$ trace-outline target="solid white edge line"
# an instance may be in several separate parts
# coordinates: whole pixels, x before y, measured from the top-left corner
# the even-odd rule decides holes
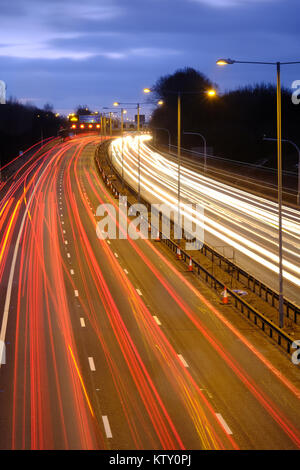
[[[228,435],[232,435],[233,434],[231,430],[226,422],[220,413],[216,413],[216,415],[218,419],[225,431]]]
[[[108,417],[106,416],[102,416],[102,418],[103,422],[106,435],[107,438],[112,438],[112,434],[110,426],[108,419]]]

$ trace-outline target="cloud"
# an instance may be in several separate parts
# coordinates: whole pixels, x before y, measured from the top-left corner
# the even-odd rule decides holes
[[[30,96],[43,102],[50,101],[59,109],[71,109],[81,102],[93,107],[109,106],[114,100],[135,101],[145,84],[150,86],[162,75],[174,72],[178,68],[191,65],[206,74],[223,89],[265,80],[271,82],[274,78],[273,68],[235,66],[222,69],[216,67],[215,62],[218,57],[232,57],[237,59],[290,60],[299,58],[299,45],[300,34],[297,15],[292,13],[298,10],[298,0],[128,0],[25,0],[1,0],[0,58],[1,64],[0,78],[7,82],[9,93],[15,96]],[[288,84],[293,78],[299,79],[298,67],[283,70],[283,81]]]
[[[216,8],[217,8],[240,7],[257,5],[258,3],[263,4],[261,3],[274,2],[278,0],[192,0],[192,1],[204,4]]]

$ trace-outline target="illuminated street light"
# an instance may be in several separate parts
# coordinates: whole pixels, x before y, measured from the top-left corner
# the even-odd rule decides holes
[[[206,92],[208,96],[212,97],[216,96],[217,92],[216,94],[216,90],[212,89],[208,90],[206,91],[208,92]]]
[[[205,93],[211,98],[217,95],[216,91],[214,89],[205,90],[192,92],[186,91],[178,91],[164,90],[168,94],[173,94],[177,95],[177,146],[178,168],[178,237],[178,241],[180,238],[180,197],[181,190],[180,179],[181,157],[181,94],[201,94]],[[151,88],[146,87],[142,90],[147,94],[153,92]]]
[[[235,61],[231,59],[220,59],[217,61],[217,65],[221,66],[230,65],[234,63],[235,63]]]
[[[279,233],[278,237],[279,271],[279,325],[282,329],[284,325],[284,313],[283,309],[284,305],[283,292],[283,251],[282,228],[282,136],[281,113],[281,80],[280,75],[281,69],[281,65],[299,64],[300,61],[284,62],[273,62],[251,61],[240,61],[229,59],[220,59],[215,63],[221,66],[234,64],[237,63],[244,64],[267,65],[271,65],[276,66],[277,76],[277,156],[278,178],[278,229]]]

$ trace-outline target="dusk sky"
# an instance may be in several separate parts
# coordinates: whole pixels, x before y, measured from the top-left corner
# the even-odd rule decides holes
[[[190,66],[198,69],[219,85],[221,91],[262,81],[275,82],[275,71],[272,67],[237,65],[219,68],[215,64],[216,58],[229,57],[242,60],[300,60],[299,0],[76,0],[0,0],[1,23],[0,36],[0,79],[7,82],[7,94],[23,101],[29,101],[41,107],[47,102],[52,103],[58,112],[67,113],[79,104],[87,104],[93,109],[100,110],[102,106],[111,106],[113,101],[143,101],[142,89],[155,83],[156,79],[162,75],[172,73],[179,68]],[[283,80],[285,86],[290,87],[293,80],[300,79],[300,65],[284,67]]]

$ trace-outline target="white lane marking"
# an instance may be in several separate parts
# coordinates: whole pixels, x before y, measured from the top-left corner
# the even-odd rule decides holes
[[[161,326],[161,323],[157,316],[153,316],[154,319],[156,323],[160,326]]]
[[[72,268],[70,271],[71,275],[74,275],[74,270]]]
[[[108,419],[108,417],[106,416],[102,416],[102,418],[106,434],[107,439],[108,438],[112,438],[112,434],[110,426]]]
[[[70,253],[67,253],[67,257],[70,258],[71,257]]]
[[[114,254],[116,258],[118,258],[118,254],[115,252]]]
[[[79,296],[78,290],[74,290],[74,294],[76,298],[77,297]]]
[[[85,327],[86,325],[85,326],[85,321],[83,317],[80,318],[81,327]]]
[[[138,295],[142,296],[142,292],[138,289],[136,289],[136,290],[138,294]]]
[[[109,240],[106,241],[108,242],[106,243],[111,244]]]
[[[180,359],[184,366],[184,367],[188,368],[189,366],[187,362],[185,360],[181,354],[178,354],[179,359]]]
[[[64,243],[67,245],[68,245],[68,241],[66,239]]]
[[[128,275],[129,274],[127,270],[128,269],[124,269],[124,272]]]
[[[63,233],[66,234],[66,232],[67,231],[63,230]]]
[[[64,221],[60,222],[63,224],[64,224]]]
[[[220,413],[216,413],[216,415],[218,419],[225,431],[228,435],[232,435],[233,434],[231,430],[226,422]]]
[[[96,370],[93,357],[88,357],[89,364],[91,371],[95,371]]]

